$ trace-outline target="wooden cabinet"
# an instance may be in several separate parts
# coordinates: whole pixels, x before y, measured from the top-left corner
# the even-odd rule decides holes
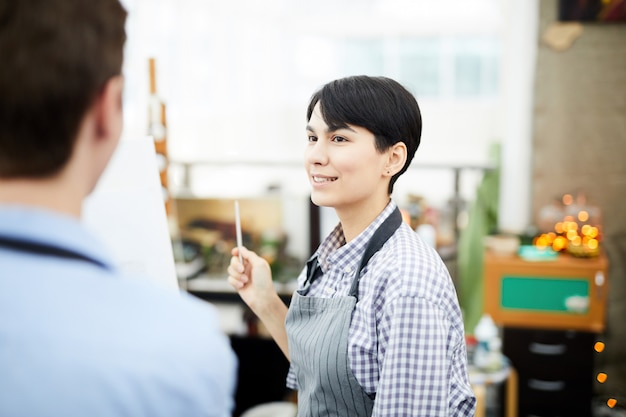
[[[515,256],[501,256],[486,252],[484,267],[484,284],[485,310],[502,329],[503,351],[517,370],[519,378],[518,391],[519,417],[590,417],[594,383],[594,345],[597,335],[604,330],[607,293],[608,262],[604,254],[592,259],[579,259],[564,254],[551,261],[527,261]]]
[[[552,261],[526,261],[517,256],[501,256],[486,252],[484,264],[484,281],[485,311],[490,314],[498,325],[520,327],[587,331],[597,333],[604,331],[608,286],[608,262],[604,254],[592,259],[577,258],[564,254]]]
[[[594,379],[593,368],[595,334],[588,332],[503,327],[503,353],[511,360],[518,372],[518,391],[519,417],[539,416],[544,417],[591,417],[591,405]]]

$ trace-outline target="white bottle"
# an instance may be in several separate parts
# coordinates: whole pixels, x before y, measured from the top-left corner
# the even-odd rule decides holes
[[[481,318],[474,331],[474,335],[477,341],[477,344],[474,355],[474,363],[478,368],[485,369],[490,368],[494,361],[494,357],[492,348],[499,350],[500,340],[498,336],[498,330],[490,315],[485,313]]]
[[[495,371],[500,369],[502,365],[502,361],[503,359],[501,351],[502,342],[500,337],[496,336],[490,340],[489,346],[488,363],[487,368],[490,370]]]

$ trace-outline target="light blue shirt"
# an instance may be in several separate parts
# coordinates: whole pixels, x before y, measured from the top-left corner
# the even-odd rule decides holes
[[[146,280],[124,276],[114,268],[106,250],[76,219],[31,208],[0,206],[0,237],[43,243],[81,253],[105,266],[84,261],[41,255],[0,247],[0,416],[29,417],[168,416],[206,416],[225,417],[231,415],[236,379],[236,358],[225,335],[219,329],[215,309],[205,302],[162,288]]]

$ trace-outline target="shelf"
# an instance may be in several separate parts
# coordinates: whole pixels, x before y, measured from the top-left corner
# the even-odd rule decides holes
[[[203,274],[195,278],[187,280],[183,285],[187,292],[206,301],[215,302],[228,302],[243,303],[240,297],[233,287],[227,282],[226,275],[221,276]],[[280,298],[287,304],[290,302],[292,293],[296,288],[296,280],[291,282],[283,283],[274,282],[274,284]]]

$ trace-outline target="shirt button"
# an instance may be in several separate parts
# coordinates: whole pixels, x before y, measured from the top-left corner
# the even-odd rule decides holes
[[[336,291],[331,287],[326,287],[325,289],[325,293],[328,295],[330,295],[334,293]]]
[[[344,269],[344,273],[348,274],[352,274],[353,270],[354,269],[350,266],[349,266]]]

